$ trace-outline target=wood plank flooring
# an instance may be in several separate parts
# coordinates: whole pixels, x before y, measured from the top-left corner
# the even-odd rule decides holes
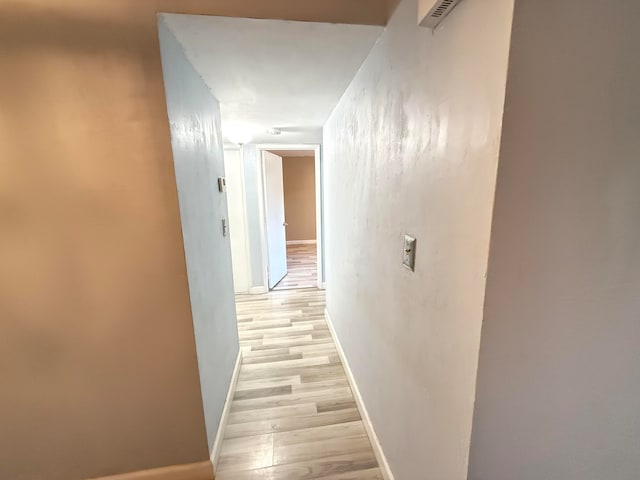
[[[382,480],[381,474],[342,366],[324,318],[325,299],[323,291],[315,289],[298,289],[271,292],[264,295],[237,295],[238,324],[243,360],[226,430],[216,473],[216,480],[307,480],[312,479],[335,480]]]
[[[317,287],[317,253],[315,244],[304,244],[300,245],[287,245],[287,267],[288,273],[272,290],[280,290],[298,288],[313,288]]]

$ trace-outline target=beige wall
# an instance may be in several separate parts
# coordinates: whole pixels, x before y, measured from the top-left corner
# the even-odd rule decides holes
[[[469,480],[635,480],[640,478],[640,416],[638,412],[640,393],[640,94],[640,59],[638,55],[640,3],[616,1],[604,8],[600,0],[563,0],[555,3],[552,16],[544,2],[516,0],[487,282],[469,474]]]
[[[47,0],[1,1],[0,9],[0,259],[0,479],[69,480],[207,459],[208,455],[189,298],[159,54],[156,11],[211,13],[316,20],[383,23],[383,6],[365,0],[316,2],[251,2],[192,0],[183,1],[71,0],[52,2]]]
[[[316,240],[316,209],[315,186],[315,157],[283,157],[283,168],[285,215],[288,224],[286,232],[287,241],[306,240]]]

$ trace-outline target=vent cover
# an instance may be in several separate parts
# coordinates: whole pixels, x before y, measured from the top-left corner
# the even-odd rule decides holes
[[[437,0],[420,21],[420,25],[432,29],[436,27],[453,9],[456,5],[463,0]]]

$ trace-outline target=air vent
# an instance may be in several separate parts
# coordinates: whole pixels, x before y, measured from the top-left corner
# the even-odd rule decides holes
[[[463,0],[420,0],[419,13],[421,17],[419,23],[422,26],[433,29],[451,12],[456,5]]]

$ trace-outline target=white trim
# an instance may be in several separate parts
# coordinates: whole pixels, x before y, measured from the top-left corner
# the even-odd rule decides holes
[[[326,290],[326,282],[322,282],[321,286],[319,287],[324,290],[325,288]]]
[[[249,294],[255,295],[257,294],[261,294],[268,293],[269,291],[268,287],[264,286],[257,286],[255,287],[251,287],[249,291]]]
[[[265,184],[264,161],[264,151],[258,147],[258,173],[257,178],[258,182],[257,189],[258,187],[259,215],[261,237],[260,240],[262,264],[262,279],[264,287],[260,288],[266,288],[268,293],[269,275],[268,248],[267,237],[266,214]],[[266,293],[261,291],[258,293]]]
[[[287,241],[286,244],[289,245],[300,245],[313,244],[317,244],[317,240],[294,240],[290,241]]]
[[[372,446],[381,472],[384,480],[394,480],[394,477],[379,441],[354,377],[335,330],[330,318],[328,310],[325,308],[324,312],[326,321],[328,325],[329,329],[345,371],[365,428]]]
[[[324,236],[323,227],[324,226],[323,215],[324,185],[321,152],[321,148],[320,144],[315,143],[313,144],[256,144],[261,160],[263,157],[262,152],[269,150],[313,150],[314,152],[316,198],[315,202],[316,210],[316,232],[317,238],[316,242],[317,260],[317,288],[324,289],[325,281],[323,267],[324,262],[323,257]],[[265,283],[268,284],[268,261],[266,257],[267,252],[263,250],[263,271],[265,279]],[[260,197],[261,201],[262,221],[266,215],[264,201],[264,189]],[[262,160],[261,165],[263,181],[264,183],[264,163]],[[266,227],[264,224],[262,229],[263,237],[266,237]],[[266,242],[266,238],[263,238],[263,249],[268,249]]]
[[[169,466],[136,471],[120,474],[111,475],[100,477],[91,477],[95,480],[214,480],[214,474],[211,462],[207,460],[200,462],[188,464],[173,465]]]
[[[307,150],[311,151],[318,147],[318,143],[302,144],[279,144],[261,143],[257,145],[260,150]]]
[[[322,163],[321,154],[321,148],[318,144],[314,149],[315,182],[316,204],[316,233],[317,245],[316,249],[317,267],[317,285],[321,290],[325,279],[323,269],[324,261],[323,257],[324,235],[323,229],[324,221],[324,210],[323,206],[324,192],[324,184]]]
[[[213,467],[215,473],[217,467],[225,431],[230,413],[230,409],[237,383],[242,361],[242,350],[240,347],[227,394],[223,410],[214,442],[210,458]]]
[[[239,150],[240,158],[241,181],[242,201],[242,212],[244,216],[243,223],[243,232],[245,243],[245,247],[247,283],[247,291],[251,288],[252,280],[251,260],[250,241],[248,229],[248,218],[246,200],[246,182],[245,173],[244,146],[241,146]]]
[[[238,259],[232,259],[234,278],[234,294],[243,294],[248,293],[252,282],[251,259],[250,242],[248,230],[248,220],[246,200],[246,183],[244,163],[244,146],[224,146],[225,157],[225,177],[229,177],[226,168],[226,151],[237,152],[239,156],[239,173],[240,177],[238,183],[240,192],[241,202],[240,208],[242,217],[242,228],[237,230],[233,227],[230,235],[230,239],[242,237],[244,245],[245,272],[244,272],[246,280],[238,290],[235,290],[236,284],[235,274],[238,269]],[[225,198],[227,202],[227,213],[231,210],[231,202],[237,207],[234,202],[230,201],[228,193],[225,193]]]

